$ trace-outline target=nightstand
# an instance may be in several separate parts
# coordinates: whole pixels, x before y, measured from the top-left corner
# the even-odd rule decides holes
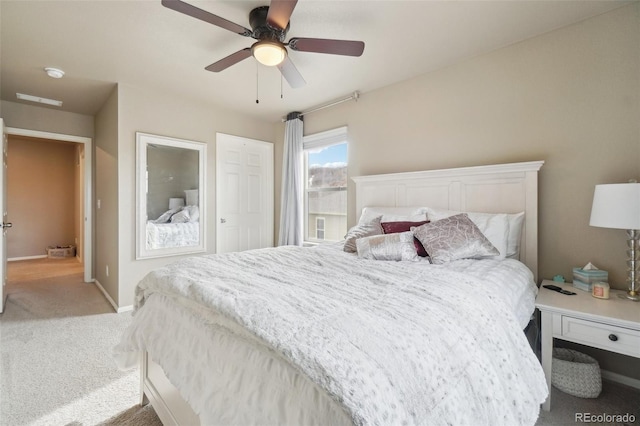
[[[571,284],[561,283],[546,280],[541,283],[535,306],[541,311],[541,360],[549,391],[549,396],[543,405],[544,411],[549,411],[551,403],[551,378],[553,339],[560,339],[610,351],[640,358],[640,303],[618,298],[619,290],[611,290],[609,299],[596,299],[588,292],[573,288]],[[576,293],[576,295],[566,295],[541,287],[548,284],[552,284]]]

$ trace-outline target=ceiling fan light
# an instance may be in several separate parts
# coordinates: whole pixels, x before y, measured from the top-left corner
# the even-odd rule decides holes
[[[252,53],[256,60],[262,64],[268,66],[276,66],[283,62],[287,55],[285,47],[279,43],[265,40],[255,43],[252,47]]]

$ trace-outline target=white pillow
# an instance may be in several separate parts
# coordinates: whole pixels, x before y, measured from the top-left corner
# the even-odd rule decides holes
[[[525,213],[521,212],[516,214],[507,214],[507,219],[509,223],[509,232],[507,246],[507,258],[519,259],[520,250],[519,249],[521,241],[521,237],[524,220]]]
[[[358,224],[366,223],[379,216],[382,216],[381,222],[395,222],[402,221],[417,222],[426,220],[426,215],[424,208],[416,207],[365,207],[362,211]]]
[[[191,222],[197,222],[199,218],[199,207],[196,205],[188,205],[183,209],[189,213],[190,221]]]
[[[193,189],[191,190],[184,190],[186,198],[186,205],[199,205],[199,190],[197,189]]]
[[[507,214],[502,213],[494,214],[486,213],[466,212],[469,218],[479,229],[482,233],[500,253],[497,257],[501,259],[507,258],[510,225],[508,219]],[[426,208],[427,216],[430,221],[435,221],[453,216],[463,212],[431,208]]]

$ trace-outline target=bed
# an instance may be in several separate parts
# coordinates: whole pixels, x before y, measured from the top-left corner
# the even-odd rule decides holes
[[[199,232],[200,226],[199,222],[171,223],[156,223],[152,221],[148,221],[146,227],[146,248],[150,250],[190,246],[196,246],[200,243]]]
[[[151,220],[147,220],[145,229],[146,237],[146,249],[150,250],[167,249],[171,248],[197,246],[201,243],[200,238],[200,224],[199,220],[200,214],[199,208],[197,202],[197,195],[189,195],[194,192],[197,194],[197,190],[187,190],[186,193],[188,194],[187,199],[192,198],[191,203],[186,206],[179,205],[171,208],[160,215],[157,219]]]
[[[137,285],[135,318],[113,353],[122,367],[141,362],[143,403],[149,400],[164,424],[506,424],[534,424],[548,391],[542,370],[522,331],[534,309],[537,275],[537,174],[543,162],[523,163],[356,177],[356,216],[377,212],[377,218],[410,212],[418,214],[425,209],[519,215],[523,220],[515,259],[508,256],[458,260],[433,264],[423,259],[399,262],[372,260],[344,251],[344,242],[311,248],[283,247],[187,258],[152,272]]]

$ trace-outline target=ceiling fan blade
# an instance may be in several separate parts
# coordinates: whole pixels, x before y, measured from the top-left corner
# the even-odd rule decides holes
[[[207,71],[218,72],[222,71],[227,68],[251,56],[252,54],[250,48],[245,48],[226,57],[210,65],[205,68]]]
[[[299,88],[305,86],[306,82],[293,63],[287,56],[282,63],[277,66],[280,71],[282,75],[287,81],[292,88]]]
[[[289,22],[292,13],[297,3],[297,0],[271,0],[268,11],[267,18],[267,23],[273,27],[282,30],[286,28]]]
[[[293,38],[289,40],[288,44],[290,48],[296,51],[322,53],[352,56],[361,56],[364,50],[365,44],[361,41],[336,40],[330,39],[306,38]]]
[[[252,35],[252,31],[240,25],[234,23],[211,13],[191,5],[180,0],[161,0],[162,5],[168,8],[195,18],[220,27],[241,35],[249,37]]]

